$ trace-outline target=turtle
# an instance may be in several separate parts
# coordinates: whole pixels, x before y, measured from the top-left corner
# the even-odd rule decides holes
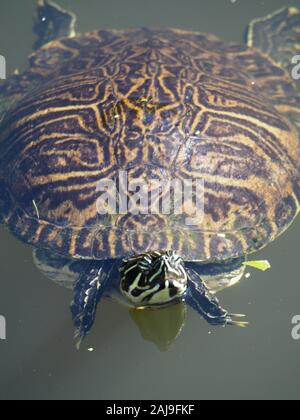
[[[77,339],[81,342],[93,326],[98,305],[102,298],[116,292],[134,309],[161,308],[185,301],[213,326],[245,326],[239,315],[230,313],[221,306],[216,292],[240,279],[247,256],[265,247],[286,231],[298,215],[300,194],[299,163],[300,95],[291,74],[292,64],[300,48],[300,11],[293,7],[285,8],[249,24],[245,43],[226,42],[211,34],[170,28],[104,29],[86,33],[76,33],[76,15],[48,0],[39,0],[34,28],[37,40],[26,71],[13,74],[0,85],[0,222],[19,239],[35,248],[36,262],[46,271],[70,271],[73,281],[74,298],[71,307]],[[187,200],[177,200],[182,192]]]

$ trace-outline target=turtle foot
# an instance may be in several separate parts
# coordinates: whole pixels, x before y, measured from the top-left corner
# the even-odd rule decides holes
[[[248,326],[248,322],[239,320],[246,317],[242,314],[232,314],[222,308],[218,299],[206,286],[197,272],[192,269],[188,270],[189,282],[187,293],[185,299],[187,304],[195,310],[212,326],[225,326],[229,325],[244,328]]]
[[[75,36],[76,15],[71,12],[65,10],[55,3],[49,0],[38,0],[37,15],[35,20],[34,31],[38,38],[33,48],[37,49],[41,47],[45,44],[56,39],[63,37],[70,37]]]

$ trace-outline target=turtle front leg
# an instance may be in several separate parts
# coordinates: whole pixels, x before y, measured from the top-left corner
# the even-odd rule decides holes
[[[92,261],[88,269],[85,269],[82,273],[79,279],[74,286],[73,290],[74,292],[74,299],[71,305],[72,316],[75,328],[75,340],[77,340],[77,346],[79,349],[82,342],[91,329],[95,321],[98,303],[105,294],[108,294],[110,287],[110,281],[112,278],[112,273],[115,267],[114,263],[106,261]]]
[[[77,19],[75,15],[72,12],[65,10],[55,3],[49,0],[38,0],[37,15],[35,20],[34,31],[38,38],[34,46],[36,50],[41,47],[45,44],[56,39],[63,37],[71,37],[75,36],[75,27]]]
[[[200,274],[192,269],[187,269],[188,277],[188,287],[185,299],[186,303],[190,305],[195,310],[211,325],[216,326],[222,326],[231,325],[241,327],[249,326],[247,322],[238,321],[237,318],[243,318],[245,315],[231,314],[222,308],[216,296],[211,293],[201,278]]]

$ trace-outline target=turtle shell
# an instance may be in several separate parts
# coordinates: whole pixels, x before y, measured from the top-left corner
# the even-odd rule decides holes
[[[22,241],[68,257],[94,259],[118,258],[159,250],[175,250],[186,260],[209,261],[222,261],[248,254],[263,247],[278,236],[291,224],[298,212],[300,192],[299,169],[300,153],[298,132],[289,119],[288,96],[295,97],[295,89],[286,72],[257,50],[236,44],[226,43],[211,35],[188,32],[173,29],[161,30],[138,29],[125,31],[99,31],[49,43],[31,56],[29,70],[8,80],[0,89],[2,99],[14,100],[15,104],[3,118],[0,128],[0,211],[2,220]],[[130,212],[101,215],[97,209],[99,197],[99,181],[110,180],[116,185],[125,172],[129,182],[155,181],[150,188],[176,179],[183,182],[198,180],[204,185],[203,212],[191,225],[185,222],[191,217],[191,203],[183,206],[181,214],[145,211],[145,203],[137,202]],[[157,202],[161,203],[165,191],[158,188]],[[133,192],[126,197],[133,200]]]

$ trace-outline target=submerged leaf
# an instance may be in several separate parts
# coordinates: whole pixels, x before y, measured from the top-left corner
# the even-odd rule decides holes
[[[242,264],[249,267],[255,268],[262,271],[266,271],[270,269],[271,268],[271,264],[267,260],[264,260],[260,261],[247,261]]]

